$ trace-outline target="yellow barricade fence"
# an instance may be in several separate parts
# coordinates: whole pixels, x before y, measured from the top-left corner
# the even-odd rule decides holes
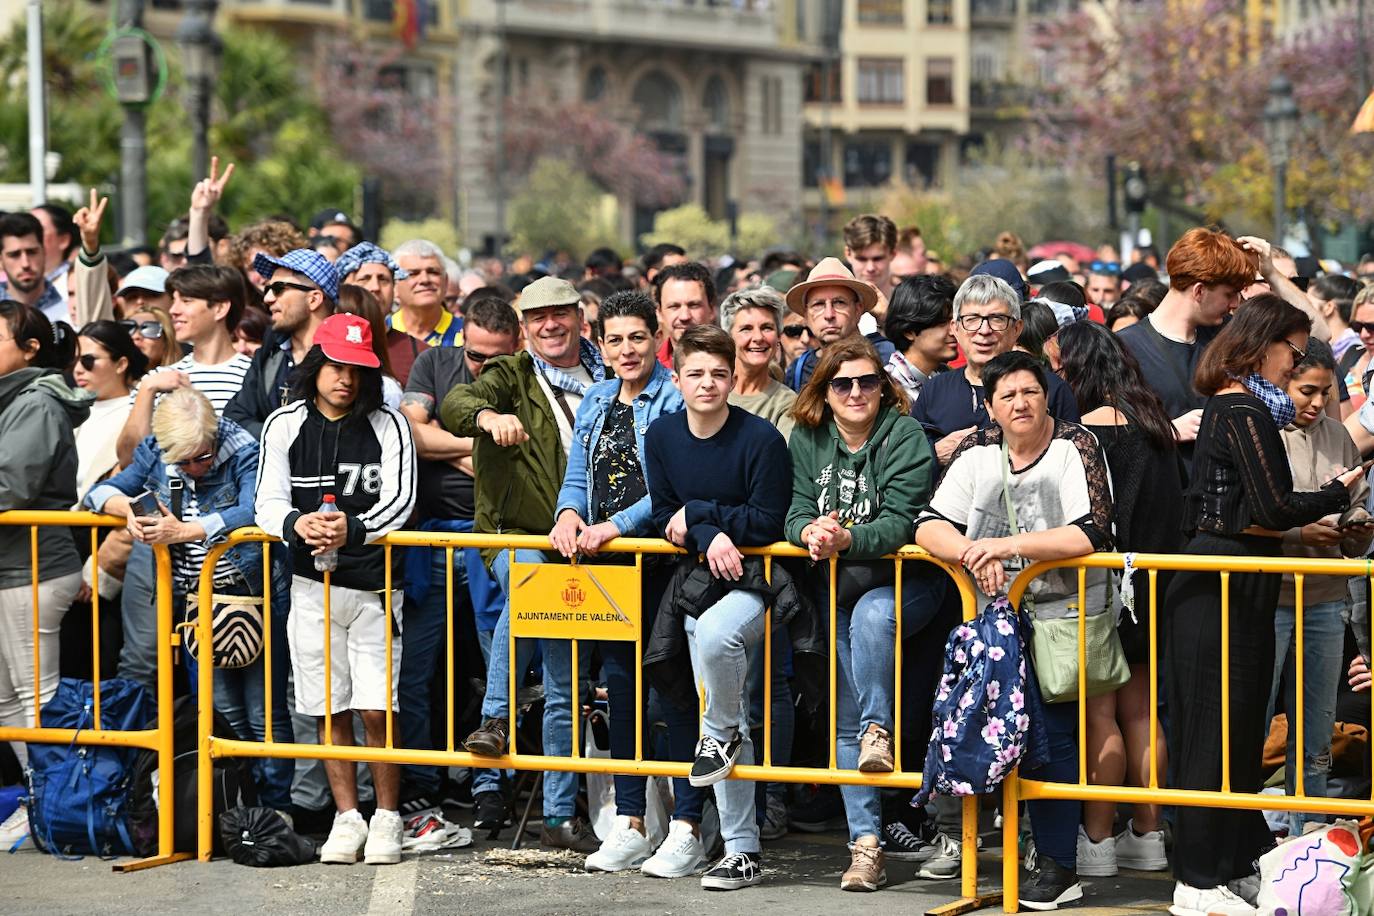
[[[400,748],[394,742],[392,701],[386,704],[384,746],[282,743],[272,739],[272,626],[264,626],[265,741],[229,740],[212,734],[213,672],[210,664],[199,665],[200,756],[199,773],[199,857],[210,859],[213,827],[212,764],[217,757],[341,760],[409,764],[672,777],[687,777],[691,763],[644,760],[640,728],[633,759],[587,759],[580,748],[577,639],[618,639],[632,641],[642,650],[639,579],[644,554],[680,554],[684,551],[663,540],[621,538],[602,547],[603,552],[635,554],[634,566],[579,564],[522,564],[515,560],[515,549],[551,550],[548,537],[402,531],[391,534],[373,546],[386,552],[385,608],[390,615],[392,551],[403,546],[443,549],[447,558],[447,606],[445,678],[447,734],[444,750]],[[478,757],[459,749],[454,729],[453,554],[461,548],[498,548],[511,550],[511,660],[516,638],[572,639],[573,749],[570,757],[524,754],[517,747],[515,723],[516,671],[510,672],[510,748],[503,758]],[[902,648],[901,614],[897,614],[895,645],[896,679],[893,741],[896,771],[889,774],[870,774],[836,767],[836,563],[831,560],[829,582],[829,766],[824,768],[774,766],[771,743],[771,651],[762,651],[765,684],[762,764],[735,766],[732,777],[767,781],[919,788],[922,774],[901,768]],[[977,886],[977,799],[963,800],[963,862],[961,899],[934,912],[953,915],[997,903],[998,896],[979,896]],[[259,529],[244,528],[211,549],[203,567],[200,586],[199,646],[213,646],[210,604],[213,570],[220,555],[234,545],[275,540]],[[960,596],[964,620],[972,619],[977,611],[974,590],[965,573],[912,546],[890,556],[896,571],[896,607],[901,607],[901,564],[919,561],[937,566],[952,577]],[[767,576],[776,557],[806,557],[805,550],[784,543],[741,551],[747,555],[764,556]],[[324,637],[325,733],[332,736],[331,640]],[[271,564],[264,559],[265,619],[271,620]],[[521,608],[569,607],[577,609],[557,614],[520,613]],[[324,631],[330,626],[329,574],[325,574]],[[636,700],[643,709],[643,668],[636,668]],[[387,628],[387,686],[391,690],[392,636]],[[764,646],[771,646],[772,610],[765,617]],[[631,597],[615,599],[612,591]]]
[[[173,627],[170,555],[165,545],[154,546],[157,591],[157,716],[154,728],[137,731],[106,730],[102,727],[101,710],[100,620],[102,611],[97,564],[92,587],[93,699],[93,729],[76,730],[43,727],[42,708],[39,602],[39,528],[88,529],[92,556],[98,551],[100,528],[123,528],[124,519],[85,512],[16,510],[0,513],[0,525],[30,528],[30,562],[32,570],[34,653],[33,727],[0,727],[0,741],[142,748],[158,753],[158,804],[159,810],[158,853],[153,857],[114,864],[115,871],[133,871],[191,858],[192,854],[173,852],[174,789],[173,766],[173,669],[172,648],[179,641]],[[117,602],[113,611],[117,616],[121,610]]]
[[[1019,911],[1018,802],[1045,799],[1226,808],[1303,811],[1357,817],[1374,816],[1374,800],[1307,797],[1302,776],[1304,725],[1304,578],[1319,575],[1361,578],[1374,583],[1374,564],[1367,560],[1340,560],[1146,554],[1131,554],[1131,568],[1148,572],[1148,606],[1137,589],[1136,606],[1161,610],[1158,576],[1160,571],[1216,572],[1220,576],[1221,688],[1221,789],[1216,792],[1163,787],[1158,765],[1160,647],[1154,619],[1149,620],[1150,728],[1150,767],[1147,787],[1127,787],[1089,784],[1088,777],[1086,703],[1078,702],[1078,782],[1074,784],[1030,781],[1013,772],[1003,784],[1003,902],[1006,913]],[[1229,577],[1241,573],[1294,574],[1296,594],[1294,640],[1296,667],[1294,736],[1299,766],[1293,797],[1231,791],[1230,782],[1230,630]],[[1022,571],[1008,587],[1008,598],[1017,607],[1033,579],[1054,568],[1078,569],[1079,608],[1086,606],[1087,569],[1123,570],[1126,554],[1101,553],[1066,560],[1035,563]],[[1086,696],[1086,616],[1078,615],[1078,697]],[[1374,691],[1370,691],[1371,707],[1374,711]],[[1268,682],[1254,689],[1269,689]]]

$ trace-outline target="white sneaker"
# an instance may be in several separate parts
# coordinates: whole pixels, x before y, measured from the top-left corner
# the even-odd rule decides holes
[[[1164,871],[1169,867],[1163,830],[1156,830],[1140,835],[1135,832],[1132,821],[1128,821],[1126,829],[1116,836],[1116,862],[1121,867],[1135,870],[1150,871]],[[1083,855],[1080,847],[1080,862]],[[1080,874],[1084,873],[1080,867]]]
[[[629,817],[616,815],[615,826],[597,851],[588,856],[584,866],[586,871],[615,872],[638,867],[648,860],[653,850],[647,837],[631,826]]]
[[[365,863],[371,865],[398,864],[401,860],[404,825],[397,811],[378,809],[374,814],[369,825],[364,854]]]
[[[368,839],[368,825],[355,809],[346,813],[336,814],[330,833],[320,852],[320,861],[324,864],[352,864],[357,862],[359,854]]]
[[[0,826],[0,851],[8,851],[16,846],[29,836],[30,832],[26,804],[20,804]]]
[[[1172,904],[1168,910],[1175,916],[1250,916],[1259,912],[1225,886],[1202,889],[1178,882],[1175,887]]]
[[[427,812],[406,819],[402,845],[403,851],[422,852],[433,852],[442,849],[461,848],[472,845],[472,838],[470,829],[449,822],[440,815]]]
[[[1077,842],[1077,874],[1081,876],[1094,877],[1114,876],[1118,874],[1117,838],[1110,837],[1098,842],[1092,841],[1081,824],[1078,829]]]
[[[1226,884],[1227,889],[1251,905],[1257,907],[1257,901],[1260,890],[1260,878],[1258,874],[1253,874],[1242,878],[1234,879]]]
[[[642,873],[651,877],[666,878],[677,878],[689,876],[699,870],[705,861],[705,850],[700,838],[693,834],[691,825],[684,821],[673,820],[668,835],[655,853],[641,867]]]

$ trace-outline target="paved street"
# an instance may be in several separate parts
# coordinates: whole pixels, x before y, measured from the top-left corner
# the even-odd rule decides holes
[[[108,864],[92,858],[69,863],[26,849],[3,861],[4,911],[8,916],[67,914],[213,914],[219,916],[271,914],[529,914],[533,916],[604,913],[629,914],[786,914],[790,916],[830,916],[837,913],[920,913],[951,900],[958,892],[958,881],[932,882],[915,879],[915,864],[889,863],[890,887],[874,895],[847,894],[838,889],[838,877],[848,859],[842,834],[796,835],[765,846],[766,881],[761,887],[725,894],[703,892],[695,880],[663,881],[628,875],[588,875],[580,869],[581,857],[530,849],[514,852],[479,838],[472,847],[447,853],[407,856],[401,865],[388,868],[315,866],[270,870],[249,869],[225,860],[206,865],[190,862],[132,874],[113,874]],[[1070,909],[1077,914],[1159,913],[1172,886],[1165,876],[1134,873],[1128,877],[1085,881],[1086,906]],[[984,885],[1000,877],[996,855],[983,855]]]

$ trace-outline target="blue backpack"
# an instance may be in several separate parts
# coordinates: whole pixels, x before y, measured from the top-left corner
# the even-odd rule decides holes
[[[63,859],[91,853],[104,857],[136,854],[129,827],[129,814],[133,764],[141,749],[72,744],[29,744],[29,832],[38,848]],[[107,730],[133,731],[145,729],[153,717],[150,699],[144,685],[123,678],[101,681],[101,726]],[[46,728],[65,728],[79,731],[94,728],[94,694],[92,682],[63,677],[54,696],[42,709],[42,725]]]
[[[997,597],[975,620],[959,624],[951,633],[945,649],[944,669],[933,707],[933,727],[923,771],[923,784],[912,805],[924,805],[932,793],[950,796],[986,794],[994,790],[1017,764],[1036,765],[1048,759],[1048,739],[1044,729],[1042,700],[1022,634],[1029,631],[1029,623],[1012,608],[1005,597]]]

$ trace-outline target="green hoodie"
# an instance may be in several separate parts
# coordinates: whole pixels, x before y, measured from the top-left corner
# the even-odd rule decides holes
[[[880,558],[911,542],[914,520],[926,506],[933,489],[934,457],[922,427],[917,421],[889,407],[881,408],[867,442],[858,451],[850,453],[831,418],[814,428],[796,425],[789,444],[794,474],[792,503],[786,521],[786,536],[792,543],[804,546],[800,535],[805,526],[821,515],[834,510],[849,529],[853,542],[842,558],[861,560]]]
[[[89,416],[90,394],[67,386],[61,373],[53,369],[25,368],[0,376],[0,511],[27,509],[67,511],[77,500],[77,454],[73,430]],[[28,586],[32,580],[29,528],[22,526],[0,525],[0,588]],[[79,572],[81,565],[70,529],[48,526],[39,528],[39,581]]]

